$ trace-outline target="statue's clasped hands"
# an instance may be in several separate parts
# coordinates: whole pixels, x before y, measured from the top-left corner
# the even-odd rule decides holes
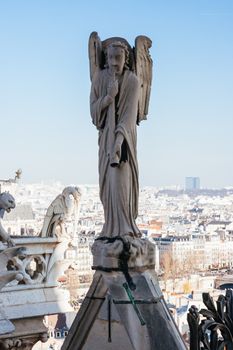
[[[107,90],[108,95],[113,99],[115,98],[118,93],[119,89],[119,86],[118,81],[115,77],[115,74],[113,74],[111,79],[110,80]]]

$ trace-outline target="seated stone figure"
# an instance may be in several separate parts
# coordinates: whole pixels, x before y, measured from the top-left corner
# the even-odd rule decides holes
[[[2,225],[2,219],[6,210],[8,213],[13,209],[15,208],[15,200],[13,196],[10,193],[6,192],[2,192],[4,193],[0,193],[0,241],[1,241],[8,244],[8,247],[11,247],[15,245],[9,234],[6,232]]]
[[[52,202],[48,208],[45,216],[43,226],[40,235],[42,237],[60,237],[66,234],[64,225],[64,221],[67,219],[74,209],[74,205],[78,206],[81,196],[81,192],[79,188],[70,186],[64,189],[62,193],[57,196]],[[75,201],[72,200],[71,195]]]

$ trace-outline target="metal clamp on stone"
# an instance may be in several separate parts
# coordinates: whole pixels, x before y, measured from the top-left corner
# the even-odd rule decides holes
[[[133,296],[127,283],[124,283],[123,286],[126,292],[133,307],[137,315],[142,326],[146,325],[146,323],[141,314],[140,311],[137,306],[135,302],[134,296]]]

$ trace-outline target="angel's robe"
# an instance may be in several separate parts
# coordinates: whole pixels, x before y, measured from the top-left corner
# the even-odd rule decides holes
[[[138,196],[139,192],[138,175],[138,169],[136,149],[136,140],[137,142],[136,128],[139,94],[139,83],[136,75],[132,72],[128,70],[124,70],[118,94],[115,99],[115,104],[112,109],[111,105],[104,109],[103,101],[107,93],[110,76],[107,68],[96,73],[93,79],[90,98],[90,105],[92,120],[99,131],[99,175],[100,197],[104,210],[105,222],[100,236],[111,237],[129,235],[136,237],[141,236],[140,231],[135,222],[138,212]],[[120,133],[124,136],[122,147],[120,166],[116,167],[111,167],[111,154],[117,134]]]

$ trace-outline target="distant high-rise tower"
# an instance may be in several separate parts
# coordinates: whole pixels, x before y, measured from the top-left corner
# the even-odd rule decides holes
[[[199,190],[200,188],[200,178],[198,177],[186,177],[185,180],[185,190]]]

